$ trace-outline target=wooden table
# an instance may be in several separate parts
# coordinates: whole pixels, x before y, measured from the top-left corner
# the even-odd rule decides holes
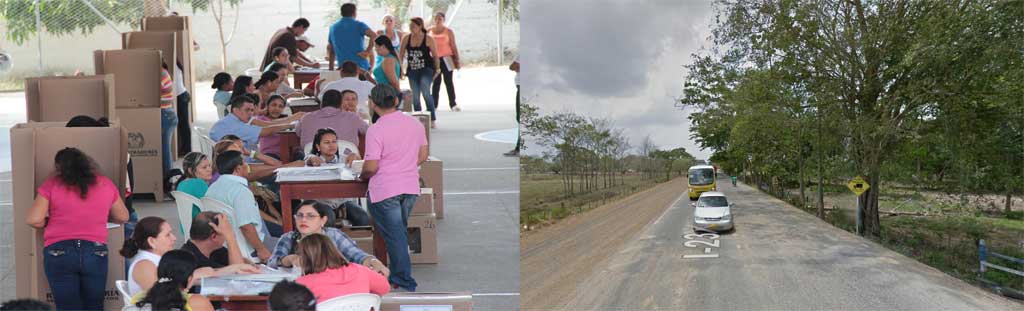
[[[248,295],[234,295],[228,296],[210,295],[206,297],[213,303],[220,303],[220,308],[235,311],[262,311],[269,310],[268,300],[270,296]]]
[[[281,136],[280,143],[280,147],[279,155],[281,163],[288,163],[293,161],[292,157],[295,153],[299,146],[299,138],[294,130],[285,130],[277,133]]]
[[[294,225],[292,215],[293,213],[291,200],[296,199],[321,199],[344,198],[359,198],[366,197],[368,186],[368,181],[358,180],[352,181],[328,181],[306,182],[279,182],[280,190],[280,196],[282,211],[282,223],[283,231],[287,232],[291,231]],[[374,247],[373,255],[385,263],[387,263],[387,254],[385,244],[377,227],[374,223],[373,243]]]
[[[320,70],[296,70],[293,74],[293,82],[294,88],[298,90],[302,90],[302,84],[307,83],[314,81],[320,74]]]

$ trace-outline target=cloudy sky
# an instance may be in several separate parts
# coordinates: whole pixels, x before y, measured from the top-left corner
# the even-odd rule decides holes
[[[682,93],[682,84],[685,74],[684,65],[690,62],[691,55],[704,47],[710,47],[711,24],[714,13],[709,1],[685,0],[522,0],[521,5],[521,22],[520,61],[523,65],[521,80],[523,95],[540,108],[542,114],[571,111],[585,116],[612,119],[617,127],[624,128],[633,146],[639,145],[645,135],[650,135],[660,149],[683,147],[699,158],[707,158],[709,150],[701,151],[690,139],[688,113],[674,106],[674,99]]]

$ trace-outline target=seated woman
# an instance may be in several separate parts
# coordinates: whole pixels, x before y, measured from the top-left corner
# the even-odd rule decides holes
[[[188,290],[192,287],[196,268],[196,259],[191,253],[181,250],[171,250],[162,256],[157,271],[158,280],[149,290],[139,292],[132,297],[130,304],[140,308],[148,305],[153,310],[177,310],[194,311],[215,310],[210,302],[205,296],[188,294]]]
[[[342,157],[337,142],[337,136],[333,129],[325,128],[317,131],[314,137],[310,154],[306,156],[305,162],[307,166],[338,165],[342,164]],[[354,226],[365,226],[369,225],[369,217],[367,211],[357,204],[354,199],[330,199],[321,201],[329,205],[334,209],[344,209],[345,218]],[[346,149],[344,152],[345,156],[344,165],[351,165],[352,161],[360,159],[357,149],[356,151]]]
[[[128,270],[128,289],[129,295],[134,295],[142,291],[152,288],[158,279],[157,274],[157,268],[163,255],[174,249],[176,238],[173,234],[170,224],[160,217],[146,217],[139,221],[132,237],[126,240],[119,254],[130,259],[131,263]],[[251,265],[237,264],[218,269],[206,268],[195,269],[195,275],[201,278],[211,276],[240,273],[257,273]]]
[[[312,234],[303,238],[298,244],[298,263],[302,268],[302,276],[296,279],[297,283],[304,285],[316,296],[318,303],[334,298],[351,294],[370,293],[382,296],[390,292],[390,286],[385,276],[361,265],[351,264],[346,260],[332,244],[332,239],[322,234]]]
[[[273,95],[268,99],[267,110],[267,114],[263,116],[258,116],[257,119],[268,122],[286,118],[288,118],[288,115],[283,114],[286,107],[287,106],[285,98],[279,95]],[[272,134],[274,135],[260,137],[259,142],[259,153],[278,160],[282,159],[279,154],[281,144],[282,134]]]
[[[300,262],[300,257],[297,251],[299,241],[306,239],[312,235],[321,234],[330,239],[337,251],[344,255],[344,260],[361,264],[386,276],[390,274],[390,270],[378,259],[358,248],[355,242],[339,229],[325,226],[328,220],[332,215],[329,207],[322,203],[314,201],[305,201],[300,204],[299,208],[295,210],[294,219],[294,230],[281,236],[268,263],[272,267],[291,267],[297,265],[304,267],[309,267]]]
[[[206,155],[200,152],[189,152],[183,159],[182,165],[183,171],[183,175],[175,186],[175,189],[190,195],[198,199],[203,198],[207,191],[213,177],[213,171],[212,162],[208,159]],[[193,204],[191,212],[193,220],[200,212],[199,207]],[[187,234],[181,226],[182,234]],[[191,221],[192,219],[188,219],[180,221]]]

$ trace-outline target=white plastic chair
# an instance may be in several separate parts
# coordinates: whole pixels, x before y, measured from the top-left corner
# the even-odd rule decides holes
[[[253,261],[254,262],[258,262],[259,260],[252,257],[251,255],[254,250],[254,248],[248,244],[241,232],[237,223],[234,217],[233,208],[225,203],[211,198],[202,198],[200,207],[201,211],[217,212],[226,216],[233,226],[233,231],[238,241],[240,251],[244,257]]]
[[[193,205],[198,207],[202,210],[201,200],[189,194],[179,191],[172,191],[171,194],[175,201],[176,206],[180,223],[182,227],[184,236],[188,236],[192,222],[192,209]]]
[[[246,70],[245,70],[244,74],[253,78],[254,80],[258,80],[262,74],[262,72],[260,68],[251,68]]]
[[[197,150],[201,152],[209,157],[213,157],[213,149],[216,142],[214,141],[208,136],[204,134],[201,128],[195,127],[193,131],[193,137],[198,137],[193,141],[197,143],[199,147],[192,150]]]
[[[317,304],[316,309],[326,311],[361,311],[380,310],[381,297],[375,294],[363,293],[361,294],[354,294],[333,298]]]
[[[123,300],[125,308],[130,306],[131,297],[128,293],[128,282],[125,280],[115,280],[115,286],[119,294]]]

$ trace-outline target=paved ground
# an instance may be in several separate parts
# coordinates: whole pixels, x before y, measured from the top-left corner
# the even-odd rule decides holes
[[[474,303],[477,310],[514,310],[519,308],[518,189],[518,159],[500,155],[512,148],[512,144],[475,139],[476,135],[484,132],[514,128],[514,103],[515,89],[497,87],[512,85],[512,76],[505,68],[479,68],[465,70],[456,82],[460,89],[459,99],[464,111],[458,113],[440,110],[438,128],[432,132],[432,155],[444,161],[446,218],[438,221],[439,252],[442,263],[435,265],[414,265],[413,274],[421,286],[417,289],[422,292],[445,291],[470,291],[474,293]],[[12,299],[14,290],[12,264],[9,254],[12,250],[10,229],[6,229],[0,236],[0,300]],[[135,204],[141,216],[159,216],[169,219],[177,219],[173,204],[169,201],[158,204],[150,200]],[[11,215],[10,172],[0,172],[0,215]],[[214,110],[207,100],[212,94],[200,93],[199,115],[197,125],[207,127],[215,120]],[[13,224],[11,217],[0,217],[0,228],[10,228]],[[9,142],[0,145],[0,157],[9,157]],[[22,109],[6,119],[25,120]],[[6,138],[9,130],[0,128],[0,139]],[[8,106],[3,99],[15,97],[0,95],[0,105]],[[0,114],[0,121],[5,120],[4,114]]]
[[[692,235],[692,212],[680,179],[620,202],[580,216],[576,219],[523,238],[522,283],[539,285],[523,288],[523,310],[883,310],[1022,310],[1024,306],[968,284],[909,258],[822,222],[812,216],[744,185],[719,187],[735,202],[736,231],[716,237]],[[620,247],[571,249],[561,249],[562,245],[594,245],[623,233],[613,228],[620,225],[633,227],[636,222],[646,224],[642,228],[624,235],[628,241]],[[562,269],[549,274],[535,259],[558,255],[550,261]],[[604,259],[596,261],[588,259],[595,253],[604,254]],[[712,258],[684,258],[688,255],[705,255]],[[653,207],[646,205],[656,201],[669,203]],[[547,240],[557,241],[553,245],[539,244]],[[647,208],[664,211],[651,215]]]

